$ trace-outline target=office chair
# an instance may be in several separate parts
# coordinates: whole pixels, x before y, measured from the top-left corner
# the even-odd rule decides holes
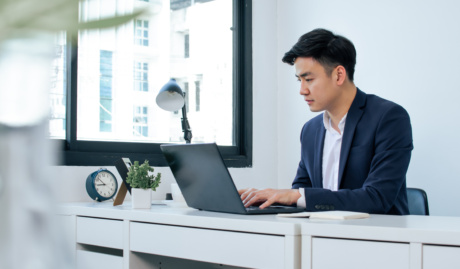
[[[411,215],[429,215],[429,211],[428,200],[426,192],[424,190],[416,188],[407,188],[407,197],[408,201],[409,213]]]

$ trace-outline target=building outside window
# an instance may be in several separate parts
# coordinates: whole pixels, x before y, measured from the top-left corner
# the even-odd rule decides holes
[[[142,142],[157,143],[184,141],[180,121],[181,113],[174,114],[163,110],[156,105],[156,96],[163,85],[171,78],[176,78],[186,94],[186,102],[189,122],[192,128],[194,142],[216,142],[221,145],[233,145],[233,68],[221,68],[224,66],[233,67],[233,33],[231,29],[233,24],[232,0],[215,0],[201,3],[197,1],[183,8],[176,9],[170,6],[168,1],[162,1],[162,8],[158,9],[158,13],[136,19],[132,23],[111,29],[81,31],[79,37],[78,68],[78,118],[77,139],[91,141],[117,141],[124,142],[141,141],[132,133],[132,119],[126,116],[131,114],[134,106],[145,106],[153,116],[148,122],[149,132]],[[87,9],[83,8],[83,17],[97,16],[92,10],[101,10],[100,14],[114,14],[128,0],[95,0],[87,2]],[[100,80],[100,106],[99,111],[100,121],[98,128],[94,128],[94,99],[95,80]],[[101,63],[95,63],[93,53],[100,51]],[[134,1],[132,9],[141,4],[148,5],[140,1]],[[130,36],[134,36],[135,42],[130,44]],[[100,64],[101,68],[97,70],[93,67]],[[154,74],[155,80],[150,79],[150,74]],[[190,51],[187,59],[184,51]],[[200,83],[196,83],[197,77],[201,78]],[[185,35],[189,41],[184,43]],[[210,32],[214,33],[211,38]]]

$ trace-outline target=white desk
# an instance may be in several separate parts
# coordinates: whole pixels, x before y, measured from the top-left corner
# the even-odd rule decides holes
[[[356,269],[363,268],[392,268],[421,269],[460,268],[460,217],[409,216],[396,216],[372,215],[367,219],[337,221],[311,219],[301,224],[302,234],[302,269],[321,268],[352,268]]]
[[[341,221],[333,220],[277,218],[273,215],[247,216],[199,211],[187,208],[153,205],[151,210],[132,210],[130,204],[114,207],[109,203],[80,203],[62,205],[60,213],[72,229],[77,262],[91,261],[80,268],[134,268],[138,269],[157,268],[229,268],[241,267],[262,268],[302,268],[306,269],[349,268],[397,268],[417,269],[460,268],[460,217],[394,216],[372,215],[367,219],[347,220]]]
[[[66,204],[60,207],[60,214],[74,233],[71,237],[75,247],[77,268],[134,268],[138,269],[151,268],[233,268],[238,267],[261,268],[300,268],[300,244],[301,240],[300,227],[301,219],[284,219],[271,215],[248,216],[200,211],[188,208],[160,205],[153,205],[150,210],[132,210],[130,203],[115,207],[108,203],[95,203],[86,203]]]

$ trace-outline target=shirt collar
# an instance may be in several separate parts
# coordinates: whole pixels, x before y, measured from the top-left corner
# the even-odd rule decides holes
[[[337,132],[336,130],[332,128],[331,123],[331,119],[328,114],[326,110],[323,114],[323,123],[326,130],[330,132]],[[338,127],[340,131],[340,134],[343,134],[344,131],[347,114],[346,113],[340,121]]]

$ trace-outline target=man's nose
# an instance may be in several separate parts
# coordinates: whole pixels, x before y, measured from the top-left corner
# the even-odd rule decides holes
[[[300,87],[300,95],[309,95],[310,93],[310,92],[308,88],[308,87],[305,82],[302,81]]]

